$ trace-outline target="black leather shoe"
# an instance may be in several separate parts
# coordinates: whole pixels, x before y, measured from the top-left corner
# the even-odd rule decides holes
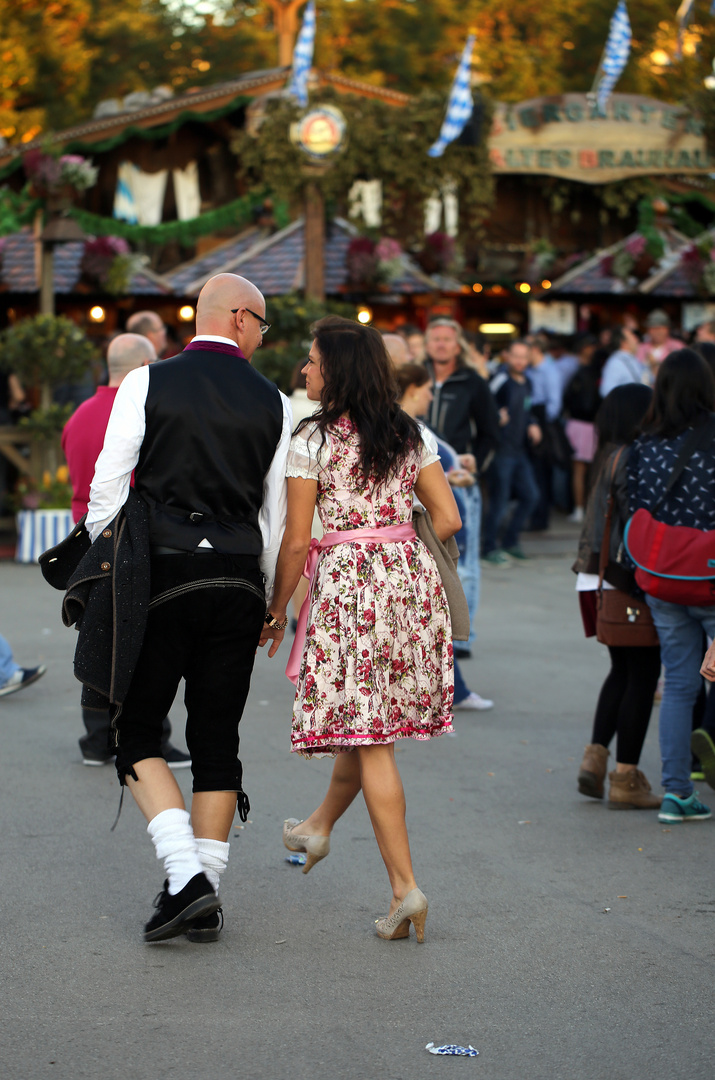
[[[218,910],[207,916],[202,917],[196,920],[193,924],[186,932],[186,936],[188,940],[196,943],[205,943],[218,941],[224,922],[222,909],[220,907]]]
[[[145,925],[144,938],[145,942],[155,942],[183,934],[196,920],[216,912],[220,906],[220,901],[204,873],[199,873],[193,877],[179,893],[173,896],[168,893],[168,879],[164,884],[164,888],[155,901],[156,912],[150,921]]]

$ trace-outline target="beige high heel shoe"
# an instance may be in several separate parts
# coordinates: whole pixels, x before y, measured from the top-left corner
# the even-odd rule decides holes
[[[410,922],[414,925],[418,943],[424,943],[424,931],[428,908],[428,903],[426,898],[419,888],[415,888],[408,893],[399,906],[391,916],[376,920],[376,932],[382,938],[388,940],[395,940],[409,937]]]
[[[296,827],[303,823],[297,819],[286,819],[283,828],[283,840],[285,847],[289,850],[306,854],[306,862],[302,872],[307,875],[313,865],[327,856],[330,850],[330,836],[310,835],[302,835],[295,832]]]

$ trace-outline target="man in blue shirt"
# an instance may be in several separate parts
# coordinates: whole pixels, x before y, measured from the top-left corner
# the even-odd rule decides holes
[[[548,343],[545,335],[537,334],[529,338],[529,366],[528,376],[533,388],[532,407],[535,417],[545,431],[546,425],[559,425],[562,408],[563,388],[559,372],[553,360],[546,352]],[[530,459],[535,479],[540,493],[540,497],[529,524],[530,530],[545,531],[549,526],[553,481],[553,461],[546,449],[547,439],[538,446],[530,451]]]

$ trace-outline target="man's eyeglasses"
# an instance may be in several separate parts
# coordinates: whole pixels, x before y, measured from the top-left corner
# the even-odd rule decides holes
[[[271,324],[266,323],[264,318],[258,315],[246,307],[245,308],[231,309],[231,313],[236,313],[241,310],[245,310],[255,318],[260,324],[260,331],[263,336],[270,330]]]

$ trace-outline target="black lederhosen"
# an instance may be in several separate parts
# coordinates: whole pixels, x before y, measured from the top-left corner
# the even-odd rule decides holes
[[[151,599],[145,635],[134,676],[117,722],[117,771],[122,784],[127,773],[137,778],[132,766],[145,758],[161,757],[162,723],[173,702],[182,676],[185,680],[186,741],[192,759],[193,791],[241,791],[242,767],[238,755],[238,727],[248,693],[256,650],[265,614],[264,579],[256,556],[228,555],[213,552],[151,555]]]

